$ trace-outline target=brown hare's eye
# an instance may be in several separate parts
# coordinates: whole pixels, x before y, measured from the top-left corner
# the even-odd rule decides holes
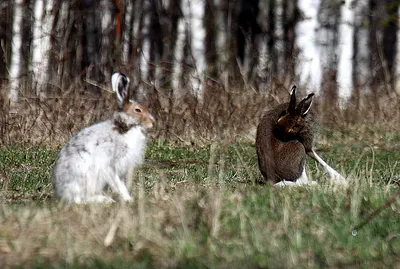
[[[143,112],[142,111],[140,108],[136,108],[135,111],[139,113]]]

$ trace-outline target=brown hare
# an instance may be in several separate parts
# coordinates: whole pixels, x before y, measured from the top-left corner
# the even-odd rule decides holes
[[[296,86],[293,86],[290,95],[290,102],[279,105],[265,113],[257,129],[256,140],[256,146],[259,168],[266,182],[270,182],[279,186],[287,185],[311,183],[315,184],[317,182],[308,182],[305,170],[305,159],[307,155],[317,161],[324,169],[328,174],[331,179],[341,183],[346,183],[346,179],[342,177],[339,173],[332,168],[317,155],[313,149],[316,129],[316,123],[314,111],[310,109],[312,104],[314,93],[310,94],[296,105]]]

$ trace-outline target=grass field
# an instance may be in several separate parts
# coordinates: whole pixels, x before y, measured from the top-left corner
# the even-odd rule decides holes
[[[49,180],[51,166],[60,148],[32,147],[9,145],[0,147],[0,268],[170,268],[400,268],[400,198],[382,209],[380,213],[369,220],[368,216],[398,192],[400,180],[400,137],[398,133],[387,133],[368,140],[355,134],[350,138],[348,134],[323,130],[316,149],[328,163],[343,173],[349,180],[349,187],[331,185],[325,176],[310,159],[307,164],[308,174],[314,180],[320,181],[320,185],[298,188],[277,188],[252,183],[260,176],[257,165],[254,142],[215,142],[202,147],[188,146],[152,140],[147,151],[146,162],[140,169],[132,173],[128,182],[135,201],[129,204],[85,205],[60,205],[52,199],[52,192]],[[362,222],[366,223],[355,232],[353,228]]]

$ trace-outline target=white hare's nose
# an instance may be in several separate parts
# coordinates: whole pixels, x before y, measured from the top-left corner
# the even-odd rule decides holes
[[[143,129],[147,130],[151,129],[154,125],[155,121],[154,117],[150,114],[149,113],[142,123],[142,125]]]

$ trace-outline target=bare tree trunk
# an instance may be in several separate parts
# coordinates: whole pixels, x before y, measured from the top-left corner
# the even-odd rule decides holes
[[[237,53],[236,57],[240,62],[243,69],[242,73],[246,76],[246,81],[252,83],[254,82],[255,69],[258,64],[258,53],[259,45],[256,39],[261,33],[261,28],[257,21],[259,14],[259,0],[252,0],[250,1],[240,0],[238,4],[237,17],[237,25],[238,25],[236,37],[237,49]]]
[[[181,5],[181,0],[171,0],[167,8],[167,13],[162,20],[167,22],[163,26],[163,33],[164,39],[163,54],[161,64],[161,70],[160,74],[159,83],[162,88],[166,90],[167,96],[171,96],[172,92],[172,85],[174,62],[175,60],[174,55],[178,37],[178,26],[179,20],[182,16]]]
[[[83,40],[82,42],[84,51],[83,58],[83,65],[86,70],[86,77],[98,81],[99,79],[99,61],[100,57],[99,52],[99,31],[96,17],[98,17],[96,4],[94,0],[83,0],[81,4],[82,11],[84,15],[82,19],[83,33]]]
[[[368,7],[369,20],[368,45],[370,54],[369,63],[370,73],[371,71],[370,80],[370,87],[373,97],[374,106],[375,112],[379,111],[379,104],[378,100],[379,94],[379,85],[384,82],[383,77],[384,79],[383,67],[380,55],[381,51],[379,45],[381,42],[381,33],[379,27],[380,20],[379,19],[379,0],[369,0]]]
[[[55,16],[54,14],[56,10],[54,4],[53,0],[49,0],[45,1],[41,0],[36,0],[34,4],[34,9],[33,36],[31,54],[31,68],[33,79],[32,87],[35,91],[37,95],[45,95],[47,86],[49,79],[50,51],[51,44],[50,43],[50,34],[52,29]]]
[[[100,64],[99,69],[101,70],[102,78],[98,82],[109,81],[111,76],[113,61],[113,55],[117,54],[117,52],[112,50],[114,49],[113,42],[111,42],[112,38],[118,39],[120,31],[120,16],[118,12],[117,13],[116,18],[117,16],[116,29],[118,29],[114,31],[114,26],[112,18],[113,10],[117,8],[112,1],[106,0],[101,0],[100,4],[101,24],[101,32],[99,36],[101,38],[100,45]]]
[[[7,69],[10,59],[10,53],[11,43],[6,40],[10,40],[12,27],[9,27],[9,25],[12,25],[12,4],[11,0],[4,0],[0,6],[0,15],[2,19],[0,22],[0,88],[1,90],[5,84],[6,86]]]
[[[235,57],[239,54],[236,39],[236,34],[238,30],[238,26],[236,22],[237,20],[237,10],[235,6],[235,1],[223,0],[224,9],[226,9],[226,41],[228,49],[227,53],[228,55],[227,63],[227,67],[228,73],[226,78],[225,87],[228,88],[234,85],[239,88],[241,88],[244,86],[239,67],[238,62],[239,59]]]
[[[395,72],[396,68],[396,63],[394,55],[398,54],[397,47],[398,17],[398,11],[400,3],[398,0],[385,0],[386,14],[387,21],[384,25],[383,32],[383,39],[382,43],[383,47],[383,54],[385,62],[385,82],[389,84],[389,87],[392,92],[395,86],[396,76]]]
[[[69,20],[72,26],[71,33],[68,39],[66,35],[67,49],[66,56],[66,62],[65,75],[68,75],[69,79],[74,79],[82,77],[84,71],[85,65],[84,55],[86,54],[84,45],[83,14],[86,11],[81,11],[80,3],[75,3],[73,4],[69,3],[69,9],[68,7],[69,15]]]
[[[123,59],[123,63],[129,68],[128,73],[132,73],[133,83],[134,85],[138,85],[138,81],[142,79],[142,68],[148,67],[147,66],[146,62],[142,62],[144,54],[143,49],[143,42],[145,33],[143,29],[145,28],[145,2],[147,1],[141,0],[137,0],[133,2],[129,0],[126,8],[126,12],[124,24],[124,30]],[[139,92],[134,94],[140,94]]]
[[[215,79],[218,73],[217,70],[217,62],[216,39],[216,29],[215,25],[216,23],[215,10],[215,6],[213,0],[204,1],[204,17],[205,39],[205,49],[206,69],[205,71],[207,75]]]
[[[136,35],[131,36],[134,28],[133,24],[134,22],[134,5],[133,1],[124,1],[125,5],[121,6],[120,9],[122,9],[116,12],[122,12],[123,9],[124,13],[123,14],[124,18],[124,22],[122,26],[122,41],[123,39],[122,46],[122,63],[127,64],[129,60],[130,56],[132,52],[132,48],[134,43],[134,39],[132,38]]]
[[[149,31],[147,34],[149,44],[149,48],[148,71],[147,80],[155,85],[156,79],[156,73],[157,65],[163,53],[163,35],[160,22],[160,15],[161,9],[158,4],[157,0],[151,0],[151,4],[149,12]]]
[[[283,32],[284,54],[284,63],[285,73],[289,76],[291,81],[294,77],[295,73],[295,61],[297,54],[295,50],[295,46],[296,34],[295,29],[298,21],[299,13],[297,5],[297,0],[283,0],[283,16],[282,20],[283,22],[283,26],[284,34]]]
[[[53,50],[58,46],[57,61],[57,80],[60,88],[62,89],[66,86],[70,79],[69,74],[69,67],[73,61],[72,54],[70,50],[69,44],[74,43],[71,40],[74,35],[73,33],[75,21],[74,13],[71,8],[67,1],[63,1],[60,8],[59,15],[54,27],[55,34],[53,36],[57,37],[51,40],[51,46]],[[76,66],[77,69],[80,66]]]
[[[352,73],[353,87],[351,95],[351,103],[353,103],[355,110],[356,114],[359,110],[360,106],[360,86],[361,88],[359,77],[358,78],[360,62],[359,55],[360,50],[359,49],[360,29],[361,25],[358,24],[358,19],[356,22],[356,19],[354,24],[353,41],[353,68]],[[351,120],[357,120],[358,116],[353,114],[353,119]]]
[[[338,61],[339,26],[341,19],[341,7],[342,1],[338,0],[333,1],[331,0],[322,0],[319,9],[318,20],[321,27],[318,34],[321,50],[322,78],[322,93],[324,97],[324,107],[331,112],[338,112],[338,87],[337,83]]]
[[[268,53],[268,57],[270,60],[270,64],[269,68],[268,68],[272,77],[274,77],[278,72],[278,53],[277,53],[275,45],[276,41],[276,18],[275,14],[276,10],[276,0],[270,0],[269,4],[268,15],[268,25],[267,34],[268,42],[267,40]]]
[[[353,63],[352,59],[354,55],[353,51],[354,25],[354,10],[350,2],[345,2],[347,3],[342,3],[340,10],[341,16],[339,27],[339,33],[338,56],[339,60],[338,65],[338,73],[337,77],[338,91],[339,97],[343,99],[345,98],[347,99],[350,95],[353,87],[352,72],[353,67]]]
[[[22,60],[20,65],[21,67],[20,92],[22,91],[28,94],[37,94],[31,87],[32,81],[32,77],[29,71],[31,62],[30,63],[31,56],[32,34],[32,23],[33,11],[31,7],[31,0],[24,0],[24,11],[22,21],[22,48],[21,52]]]
[[[150,31],[150,15],[151,5],[150,1],[144,1],[143,4],[144,5],[142,10],[143,16],[143,20],[142,27],[138,30],[141,32],[140,35],[141,39],[138,42],[140,49],[140,65],[141,79],[144,80],[148,80],[149,75],[149,71],[150,47],[150,41],[149,37]]]
[[[299,83],[306,85],[312,90],[315,91],[321,87],[321,72],[320,68],[321,64],[320,58],[320,54],[318,53],[319,45],[317,41],[318,32],[315,30],[319,28],[317,17],[318,19],[318,10],[320,2],[319,0],[315,1],[298,1],[298,7],[301,12],[301,19],[297,24],[296,45],[299,51],[299,56],[295,67],[300,79]]]
[[[10,78],[10,85],[8,95],[11,105],[13,105],[17,103],[19,99],[19,88],[21,84],[21,75],[23,72],[24,61],[22,49],[23,49],[23,38],[24,40],[23,31],[23,15],[27,10],[26,4],[24,0],[15,0],[13,7],[13,17],[12,36],[11,59],[9,80]]]
[[[353,65],[352,74],[353,88],[351,94],[350,102],[354,105],[355,111],[352,115],[353,115],[353,120],[357,121],[359,116],[357,112],[359,111],[361,103],[361,89],[365,89],[369,87],[368,82],[368,77],[370,77],[369,61],[370,55],[368,44],[368,28],[364,22],[368,15],[368,3],[362,2],[364,1],[359,1],[354,8],[354,15],[353,48]]]
[[[62,1],[54,0],[48,2],[52,5],[50,7],[52,19],[51,20],[51,24],[49,24],[49,28],[47,33],[48,37],[47,49],[48,53],[47,58],[48,56],[48,64],[46,72],[46,82],[50,82],[44,87],[44,91],[46,95],[50,93],[52,89],[59,89],[60,85],[60,81],[57,73],[59,61],[58,54],[60,49],[61,39],[58,35],[58,28],[57,28],[59,20],[62,15]]]
[[[142,62],[141,60],[143,56],[143,46],[144,34],[143,30],[145,26],[145,12],[144,8],[145,4],[145,0],[138,0],[134,9],[134,20],[132,34],[132,40],[134,40],[134,43],[132,47],[132,53],[129,64],[134,66],[133,70],[134,76],[132,76],[138,80],[142,78]]]
[[[219,66],[220,72],[219,78],[224,85],[227,86],[228,79],[229,70],[228,72],[229,64],[229,58],[230,58],[229,54],[232,49],[227,42],[228,38],[227,33],[228,35],[228,9],[229,1],[223,0],[215,0],[214,4],[216,8],[214,12],[215,14],[216,24],[220,26],[216,30],[216,41],[217,59]]]

